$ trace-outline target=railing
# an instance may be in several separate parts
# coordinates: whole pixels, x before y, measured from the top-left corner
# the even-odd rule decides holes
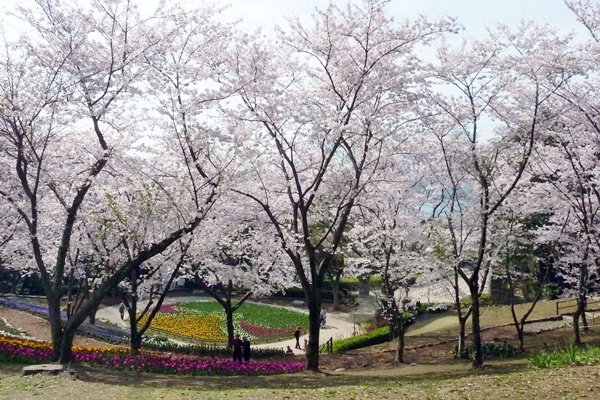
[[[333,337],[332,337],[321,347],[320,352],[323,352],[325,348],[325,352],[332,352],[333,350]]]
[[[564,313],[560,310],[563,310],[572,308],[576,308],[577,304],[577,299],[568,299],[566,300],[560,300],[556,302],[556,315],[560,315]],[[592,310],[596,310],[600,309],[600,299],[596,300],[592,300],[588,299],[586,305],[586,311]],[[596,305],[596,308],[590,308],[590,305]],[[572,310],[570,313],[575,312]]]

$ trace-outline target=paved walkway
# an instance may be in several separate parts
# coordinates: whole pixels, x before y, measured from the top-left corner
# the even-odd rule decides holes
[[[360,322],[373,317],[375,309],[378,307],[374,296],[359,298],[359,303],[353,312],[348,313],[334,312],[327,312],[326,326],[321,329],[320,339],[323,344],[332,337],[334,341],[352,336],[354,332],[360,333]],[[120,319],[119,305],[99,309],[96,315],[97,319],[106,321],[122,327],[129,330],[129,321]],[[256,348],[281,348],[286,349],[289,345],[293,350],[295,354],[304,354],[304,350],[295,349],[295,338],[279,342],[252,345]],[[213,301],[212,297],[204,296],[188,296],[184,297],[170,297],[166,299],[163,304],[172,304],[182,302],[205,301]],[[308,340],[308,336],[307,332],[303,332],[300,339],[301,346],[304,346],[304,339]],[[298,307],[282,307],[298,311],[307,313],[306,309]],[[142,301],[137,307],[143,308],[146,303]],[[271,306],[278,307],[280,306],[268,304]]]

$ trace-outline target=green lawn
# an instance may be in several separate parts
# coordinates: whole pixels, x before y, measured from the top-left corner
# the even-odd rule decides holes
[[[301,373],[290,375],[251,377],[203,377],[171,376],[125,372],[108,369],[77,367],[82,378],[76,382],[63,377],[38,376],[20,377],[20,365],[0,364],[0,399],[31,399],[36,398],[70,400],[135,398],[172,400],[179,399],[330,399],[504,399],[595,399],[600,391],[600,366],[592,365],[553,369],[534,370],[526,356],[517,359],[491,360],[481,369],[473,369],[468,361],[426,363],[422,359],[414,363],[351,368],[343,370],[328,370],[321,374]],[[482,313],[482,327],[500,325],[511,321],[509,307],[500,306],[485,308]],[[421,320],[412,329],[432,330],[436,327],[452,331],[449,315]],[[542,302],[531,318],[549,317],[555,314],[555,302]],[[363,349],[351,357],[361,357],[362,352],[381,352],[384,348]],[[519,312],[523,312],[524,306],[519,306]]]
[[[405,365],[385,368],[335,372],[324,374],[303,373],[268,377],[194,377],[128,373],[103,369],[90,368],[81,370],[81,380],[75,381],[62,377],[41,376],[21,377],[19,373],[20,366],[0,364],[0,399],[54,399],[69,400],[142,398],[146,400],[205,399],[242,399],[246,400],[271,399],[456,399],[594,399],[600,389],[599,367],[589,366],[549,370],[532,370],[522,360],[515,362],[495,362],[480,370],[474,370],[467,367],[417,366]]]
[[[245,302],[234,314],[234,320],[242,320],[252,325],[275,328],[284,328],[302,326],[308,326],[308,315],[300,312],[280,307],[263,305]],[[182,310],[188,310],[204,314],[224,314],[223,308],[217,301],[204,301],[200,302],[179,303],[176,307]]]

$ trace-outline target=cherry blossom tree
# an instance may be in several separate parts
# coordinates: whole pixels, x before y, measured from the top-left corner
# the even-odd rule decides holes
[[[411,170],[406,166],[418,163],[406,156],[405,163],[393,163],[397,166],[402,165],[402,172],[388,173],[389,179],[382,179],[377,186],[369,190],[368,202],[357,204],[358,211],[353,219],[352,228],[348,233],[349,244],[347,252],[347,258],[354,276],[367,273],[381,275],[381,303],[392,334],[397,340],[395,362],[403,363],[405,329],[414,316],[408,306],[413,306],[410,297],[410,289],[415,285],[429,280],[431,272],[423,265],[426,259],[422,255],[426,245],[423,218],[419,218],[422,193],[417,189],[420,182],[419,167]],[[401,176],[405,181],[398,180]]]
[[[469,287],[472,311],[472,332],[475,368],[482,365],[479,299],[486,277],[493,250],[488,244],[489,228],[499,209],[520,181],[540,131],[551,119],[543,110],[551,95],[571,77],[554,60],[570,57],[564,46],[569,44],[569,38],[561,38],[551,31],[533,24],[524,24],[516,34],[502,26],[490,35],[493,39],[465,43],[457,49],[445,45],[438,52],[437,84],[448,91],[446,95],[432,94],[431,99],[432,108],[427,113],[425,128],[430,131],[435,145],[431,162],[436,176],[441,177],[439,186],[441,194],[438,204],[445,210],[441,213],[450,237],[453,270]],[[482,137],[487,130],[487,137]]]
[[[198,184],[195,191],[171,192],[171,201],[194,198],[184,207],[165,207],[168,224],[122,262],[113,264],[114,269],[105,273],[88,300],[63,323],[61,312],[62,286],[68,266],[67,260],[78,225],[92,216],[95,207],[102,208],[119,177],[129,173],[116,160],[123,159],[145,135],[147,114],[141,117],[140,85],[147,69],[146,58],[152,51],[158,51],[160,27],[164,21],[140,15],[133,1],[93,1],[86,6],[51,0],[40,0],[32,7],[17,7],[18,16],[31,31],[14,42],[5,41],[6,57],[2,59],[0,137],[3,156],[12,161],[11,171],[1,183],[0,197],[17,211],[28,233],[29,248],[22,246],[31,255],[40,274],[48,304],[54,359],[64,362],[70,361],[72,341],[78,326],[95,310],[103,297],[135,269],[195,229],[205,216],[217,191],[216,177],[203,170],[204,153],[188,164],[194,170],[182,176],[166,156],[141,175],[149,182],[159,182],[165,191],[183,186],[180,178],[195,174]],[[135,163],[126,166],[135,168]]]
[[[580,319],[586,329],[587,323],[585,312],[588,294],[597,290],[599,272],[597,222],[600,196],[597,189],[599,136],[600,132],[598,114],[600,107],[597,100],[598,86],[597,82],[598,72],[597,61],[600,48],[600,21],[598,17],[599,5],[589,1],[565,1],[568,6],[589,33],[588,41],[570,47],[569,57],[556,58],[554,62],[562,69],[563,74],[575,76],[567,85],[554,84],[555,94],[551,110],[558,115],[540,139],[540,145],[531,172],[537,179],[529,194],[548,200],[542,202],[545,211],[550,215],[549,223],[540,230],[538,240],[543,243],[556,243],[557,263],[561,269],[565,293],[576,298],[577,304],[573,319],[575,343],[580,344]]]
[[[341,8],[331,5],[323,10],[317,10],[311,25],[292,19],[285,30],[280,30],[274,46],[258,43],[242,42],[236,57],[239,61],[237,85],[245,110],[239,110],[239,120],[252,127],[255,145],[248,139],[246,147],[262,149],[262,154],[254,161],[256,178],[252,185],[238,188],[238,192],[257,203],[268,218],[285,252],[292,262],[305,295],[310,321],[306,368],[314,372],[319,370],[319,318],[323,281],[337,253],[356,199],[379,169],[382,145],[387,136],[400,133],[401,124],[409,118],[410,102],[416,95],[412,86],[417,78],[418,62],[415,52],[416,44],[426,44],[441,33],[456,29],[451,21],[428,22],[424,18],[396,23],[385,15],[385,1],[368,0]],[[322,234],[313,231],[318,226]]]

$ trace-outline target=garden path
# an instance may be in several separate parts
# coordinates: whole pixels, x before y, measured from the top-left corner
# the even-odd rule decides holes
[[[359,323],[367,319],[372,318],[377,307],[377,303],[374,295],[359,298],[359,302],[352,312],[327,312],[326,326],[321,331],[321,342],[324,343],[332,337],[333,341],[352,336],[354,332],[360,333]],[[97,319],[101,319],[127,329],[129,328],[129,324],[128,320],[121,320],[119,312],[119,304],[99,309],[96,315]],[[252,346],[258,348],[281,348],[286,349],[289,345],[293,350],[295,354],[304,354],[303,350],[294,349],[295,345],[295,339],[292,339],[279,342],[259,344]],[[171,304],[181,302],[206,301],[211,301],[213,298],[206,296],[187,296],[183,297],[170,297],[165,300],[164,304]],[[289,307],[270,304],[270,306],[287,308],[303,312],[307,312],[306,308],[298,307]],[[304,340],[309,338],[306,331],[300,338],[300,342],[303,347]],[[138,307],[143,308],[146,304],[142,300]]]

